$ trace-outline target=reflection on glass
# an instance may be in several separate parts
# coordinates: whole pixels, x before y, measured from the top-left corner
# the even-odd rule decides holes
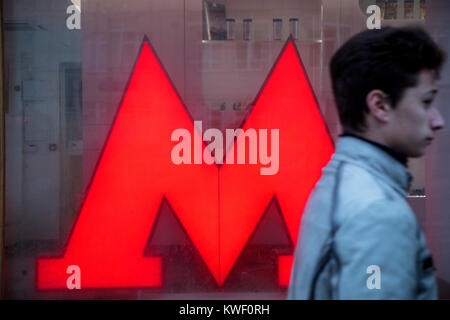
[[[298,18],[290,18],[289,21],[289,30],[290,34],[294,39],[298,39],[298,26],[299,22]]]
[[[425,0],[421,0],[420,3],[420,19],[425,19],[426,6],[426,2]]]
[[[203,1],[203,40],[226,40],[225,5],[211,1]]]
[[[282,36],[282,19],[276,18],[274,19],[273,20],[273,40],[281,40]]]
[[[414,17],[414,1],[412,0],[405,0],[404,5],[404,18],[407,19],[413,19]]]
[[[252,19],[244,19],[243,22],[243,39],[246,40],[251,40],[252,24]]]
[[[231,18],[227,18],[226,21],[227,36],[227,40],[235,40],[235,19]]]
[[[426,0],[406,0],[402,1],[394,0],[376,0],[376,5],[379,6],[381,13],[381,19],[391,20],[398,19],[425,19],[425,8]],[[400,14],[403,10],[403,16]]]

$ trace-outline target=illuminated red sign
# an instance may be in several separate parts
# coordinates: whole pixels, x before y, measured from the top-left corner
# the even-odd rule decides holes
[[[82,288],[133,287],[162,287],[162,261],[160,257],[143,256],[144,248],[152,230],[161,200],[166,198],[219,286],[223,284],[226,278],[273,197],[277,199],[292,242],[296,243],[301,215],[308,195],[321,174],[321,168],[328,162],[333,151],[333,146],[299,56],[294,41],[288,40],[255,101],[254,106],[241,129],[279,128],[279,172],[274,175],[260,175],[261,164],[244,165],[224,164],[220,166],[207,164],[175,165],[170,156],[174,143],[169,139],[176,128],[186,128],[194,139],[201,139],[183,103],[149,43],[146,39],[142,47],[83,204],[65,249],[60,257],[38,257],[37,262],[37,289],[67,288],[67,268],[72,265],[80,267]],[[293,257],[279,257],[279,281],[281,285],[287,285]]]

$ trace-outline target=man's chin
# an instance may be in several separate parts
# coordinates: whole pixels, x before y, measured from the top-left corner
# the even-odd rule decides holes
[[[410,151],[411,152],[406,153],[408,158],[419,158],[424,156],[426,152],[426,147],[421,148],[423,149],[414,150]]]

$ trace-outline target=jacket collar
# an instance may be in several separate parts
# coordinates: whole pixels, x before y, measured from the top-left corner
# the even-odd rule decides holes
[[[353,163],[370,171],[371,171],[406,196],[408,192],[412,177],[407,171],[405,165],[388,152],[372,143],[357,137],[349,136],[341,136],[338,141],[334,158]]]
[[[404,165],[407,166],[408,160],[407,156],[404,154],[399,152],[392,148],[380,143],[370,140],[364,138],[353,134],[351,133],[345,133],[341,135],[341,137],[346,136],[350,136],[363,140],[376,146],[388,153]]]

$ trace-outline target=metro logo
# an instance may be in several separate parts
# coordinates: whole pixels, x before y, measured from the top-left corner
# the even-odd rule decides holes
[[[73,265],[81,267],[81,288],[134,287],[147,287],[162,286],[162,261],[160,257],[143,256],[144,248],[152,230],[161,200],[166,198],[219,286],[223,284],[226,278],[273,197],[277,198],[292,241],[296,243],[300,220],[307,197],[321,174],[321,168],[328,162],[333,151],[333,146],[293,41],[289,39],[262,88],[242,129],[279,128],[279,172],[275,175],[260,175],[261,165],[244,165],[224,164],[220,166],[207,164],[177,165],[171,161],[171,133],[178,128],[187,128],[193,138],[201,139],[184,105],[147,40],[143,42],[136,64],[97,166],[94,176],[64,252],[61,257],[38,257],[37,262],[37,289],[66,289],[67,267]],[[290,271],[290,258],[280,256],[280,281],[286,285]]]

